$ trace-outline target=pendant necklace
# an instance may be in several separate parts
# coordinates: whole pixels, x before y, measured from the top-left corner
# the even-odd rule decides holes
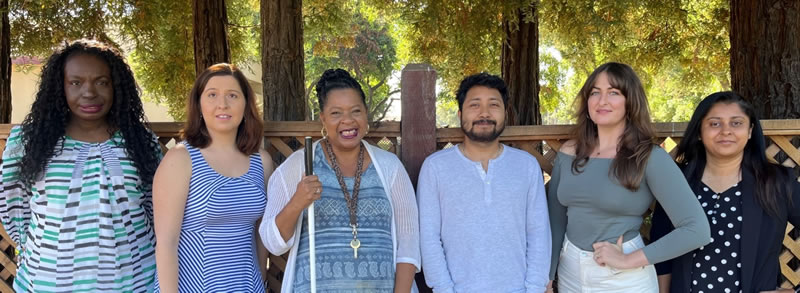
[[[354,252],[354,258],[358,258],[358,249],[361,244],[358,235],[357,227],[358,227],[356,211],[357,211],[358,198],[364,158],[364,148],[363,144],[359,144],[359,149],[355,179],[352,196],[348,192],[346,184],[330,142],[325,138],[325,148],[345,199],[346,201],[349,213],[349,221],[352,232],[353,238],[350,242],[350,246]]]

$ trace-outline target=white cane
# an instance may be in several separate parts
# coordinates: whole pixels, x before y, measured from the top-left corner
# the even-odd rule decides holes
[[[309,261],[310,283],[310,288],[312,293],[316,293],[316,269],[315,246],[315,227],[314,204],[313,201],[307,209],[308,222],[309,250]],[[306,176],[313,175],[313,155],[312,138],[306,135],[305,140],[305,170]]]

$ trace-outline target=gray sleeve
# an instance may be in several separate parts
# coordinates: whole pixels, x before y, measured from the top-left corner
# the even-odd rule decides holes
[[[420,248],[422,259],[423,272],[427,285],[437,292],[454,292],[454,284],[449,271],[441,238],[441,212],[439,199],[437,173],[435,164],[430,157],[424,161],[420,171],[417,188],[417,194],[419,216],[420,234]]]
[[[710,242],[710,229],[708,221],[701,206],[696,199],[683,174],[667,153],[663,149],[656,147],[651,153],[645,172],[645,180],[651,192],[667,214],[675,229],[642,249],[649,263],[653,264],[678,257]]]
[[[567,208],[558,201],[557,193],[561,169],[560,165],[563,158],[559,153],[554,162],[550,180],[547,186],[547,197],[549,216],[551,228],[552,242],[552,247],[550,267],[549,277],[552,281],[555,277],[555,276],[566,229],[567,221]]]

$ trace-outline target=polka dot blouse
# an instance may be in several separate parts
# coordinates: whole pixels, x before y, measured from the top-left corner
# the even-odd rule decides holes
[[[742,225],[741,196],[741,187],[737,184],[725,191],[718,194],[703,183],[699,190],[695,190],[699,201],[705,212],[711,228],[711,243],[698,249],[693,252],[693,263],[691,279],[691,292],[703,293],[714,292],[741,292],[740,275],[741,266],[740,243]]]

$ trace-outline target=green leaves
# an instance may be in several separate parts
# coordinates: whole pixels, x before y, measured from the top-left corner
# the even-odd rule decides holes
[[[398,67],[395,38],[390,35],[390,28],[385,18],[371,13],[368,6],[357,3],[350,4],[357,4],[354,10],[343,10],[338,12],[344,14],[335,17],[331,15],[325,16],[339,21],[346,20],[342,23],[325,23],[325,28],[347,27],[347,30],[333,30],[326,34],[317,34],[313,33],[321,30],[316,22],[306,23],[308,30],[305,35],[306,51],[305,55],[307,94],[311,112],[311,119],[315,119],[319,110],[316,104],[317,97],[311,90],[324,70],[334,68],[342,68],[348,70],[361,85],[365,93],[368,108],[370,121],[382,120],[385,116],[391,102],[390,96],[398,91],[391,89],[388,83],[392,74]],[[310,16],[305,20],[318,18]]]
[[[586,77],[596,66],[609,61],[627,62],[637,71],[647,90],[654,121],[682,121],[688,119],[698,100],[712,92],[730,88],[728,21],[730,14],[727,0],[469,0],[304,0],[303,4],[307,97],[312,110],[316,98],[309,92],[324,69],[340,67],[347,69],[358,79],[367,93],[372,119],[381,117],[391,101],[389,97],[396,89],[390,86],[390,77],[406,64],[423,62],[433,65],[440,77],[439,97],[442,117],[440,124],[458,125],[453,93],[463,76],[483,71],[499,74],[504,20],[512,25],[532,19],[536,12],[539,17],[540,103],[545,124],[570,122],[574,98]],[[91,36],[123,47],[147,98],[169,105],[169,113],[178,120],[183,118],[186,96],[194,79],[191,0],[77,0],[73,1],[41,0],[29,1],[15,0],[10,3],[13,56],[49,56],[62,41]],[[233,62],[242,67],[260,66],[259,0],[227,0],[228,34]],[[521,7],[524,11],[520,20],[515,12]],[[535,1],[537,10],[529,7]]]
[[[628,63],[636,70],[647,91],[654,121],[687,121],[699,100],[710,93],[730,87],[728,24],[728,2],[723,0],[657,0],[635,1],[548,0],[541,3],[540,10],[540,30],[542,47],[553,46],[569,64],[574,73],[556,95],[545,93],[540,94],[543,105],[555,105],[546,99],[559,98],[556,123],[568,123],[560,112],[570,110],[562,101],[574,99],[582,83],[595,67],[605,62],[614,61]],[[546,80],[559,73],[543,69],[541,78]]]

